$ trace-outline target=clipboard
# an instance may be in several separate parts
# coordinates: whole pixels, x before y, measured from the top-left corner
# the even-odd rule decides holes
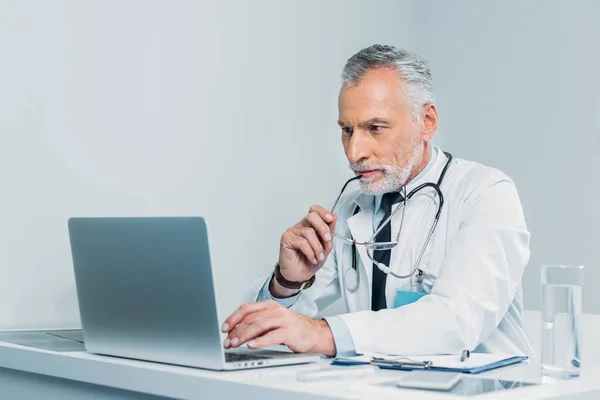
[[[490,354],[478,353],[471,353],[469,360],[463,363],[458,360],[458,356],[454,355],[410,357],[375,357],[362,356],[346,358],[337,358],[333,359],[331,364],[343,366],[369,364],[374,365],[382,369],[403,370],[409,371],[418,369],[436,371],[454,372],[470,374],[477,374],[491,370],[519,363],[528,359],[528,356]]]

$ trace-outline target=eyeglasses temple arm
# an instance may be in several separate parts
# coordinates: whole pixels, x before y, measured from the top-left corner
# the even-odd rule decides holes
[[[334,237],[341,239],[350,244],[355,244],[355,241],[337,233],[333,232]]]
[[[333,211],[337,205],[337,204],[343,193],[349,183],[362,177],[361,175],[358,175],[354,177],[349,179],[344,185],[341,190],[338,196],[335,201],[333,206],[330,211],[333,212]]]

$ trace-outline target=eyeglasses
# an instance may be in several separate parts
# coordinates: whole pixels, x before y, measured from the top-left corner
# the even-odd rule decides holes
[[[345,281],[347,289],[353,292],[358,286],[358,275],[356,266],[355,247],[357,245],[365,246],[367,255],[372,262],[382,271],[397,278],[402,279],[409,278],[418,270],[418,281],[422,279],[424,272],[418,268],[439,221],[444,203],[444,197],[440,188],[447,170],[452,160],[452,154],[444,152],[447,159],[446,163],[438,179],[437,183],[429,182],[423,183],[413,189],[407,194],[405,186],[402,189],[404,201],[402,205],[397,207],[394,211],[378,228],[368,241],[364,242],[359,242],[353,239],[345,237],[334,232],[333,234],[335,238],[339,238],[343,244],[348,244],[353,246],[352,270],[356,272],[354,272],[356,284],[352,290]],[[375,260],[368,250],[391,250],[398,244],[402,230],[404,219],[405,210],[408,202],[411,198],[422,190],[427,188],[433,189],[437,193],[438,199],[437,211],[435,217],[420,253],[410,272],[405,275],[400,275],[395,273],[386,265]],[[402,218],[395,242],[384,242],[378,243],[373,241],[377,235],[389,222],[402,206]],[[332,214],[342,194],[349,183],[362,177],[359,175],[348,180],[344,185],[331,210]]]
[[[358,245],[363,246],[368,250],[376,251],[389,250],[393,249],[398,244],[404,219],[405,207],[405,201],[403,204],[397,207],[390,215],[387,219],[383,221],[368,240],[364,242],[343,236],[335,232],[333,233],[334,237],[342,240],[344,244],[351,245]],[[401,207],[402,209],[402,215],[400,228],[395,241],[387,242],[375,242],[375,239],[379,232],[389,223]],[[344,191],[349,183],[362,177],[359,175],[348,180],[344,185],[340,193],[336,199],[330,213],[333,213]],[[404,186],[402,189],[403,198],[406,199],[406,190]]]

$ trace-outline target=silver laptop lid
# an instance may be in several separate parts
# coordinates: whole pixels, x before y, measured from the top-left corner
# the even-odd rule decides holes
[[[90,352],[176,364],[219,369],[224,363],[206,225],[202,217],[139,217],[135,218],[71,218],[68,223],[79,306],[86,349]]]

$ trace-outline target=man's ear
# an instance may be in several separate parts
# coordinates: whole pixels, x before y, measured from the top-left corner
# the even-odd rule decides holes
[[[422,137],[425,142],[430,142],[432,139],[437,129],[438,125],[438,115],[437,110],[434,104],[427,104],[424,108],[423,114],[422,129]]]

